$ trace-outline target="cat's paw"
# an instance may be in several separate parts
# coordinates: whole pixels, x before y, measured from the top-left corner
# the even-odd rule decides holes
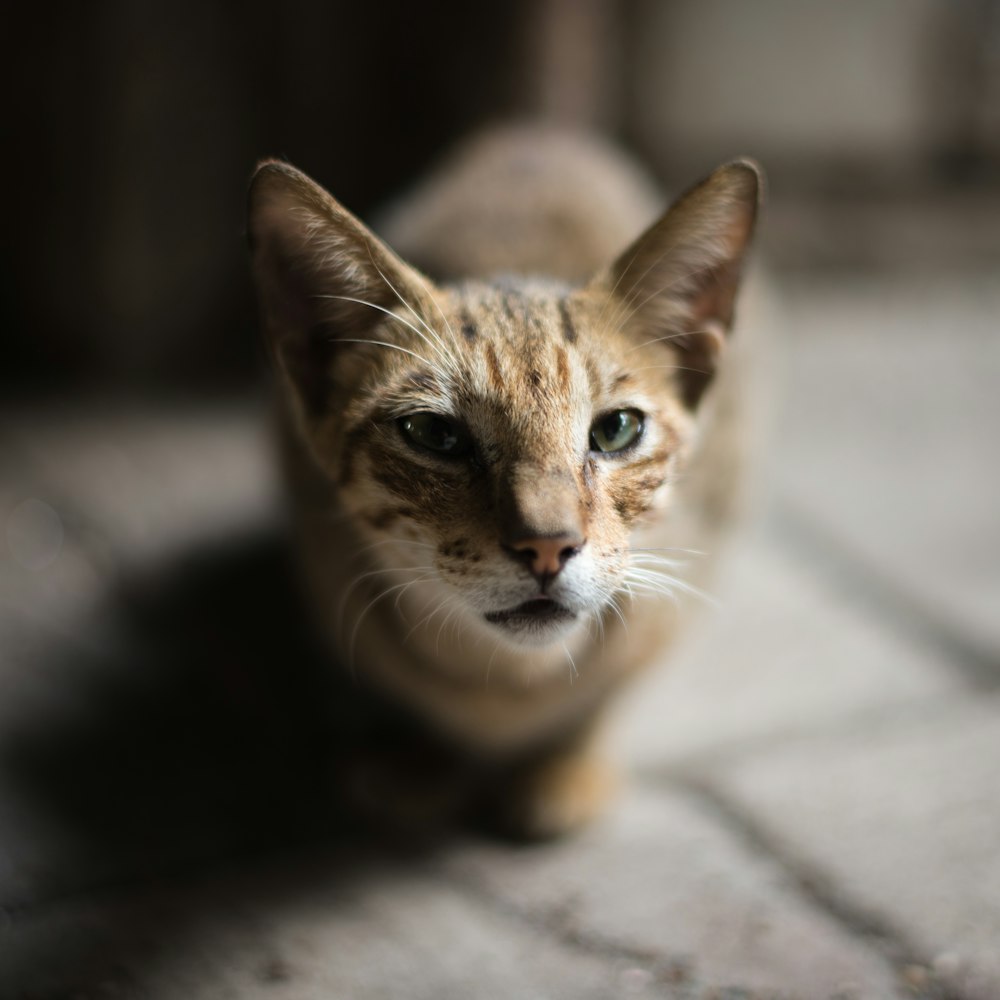
[[[617,771],[603,759],[590,756],[562,756],[547,760],[520,774],[512,781],[498,806],[498,819],[504,832],[519,839],[540,840],[564,836],[580,829],[598,817],[605,809],[618,787]]]

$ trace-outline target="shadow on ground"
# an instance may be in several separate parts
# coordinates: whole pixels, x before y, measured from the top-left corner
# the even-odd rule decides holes
[[[23,940],[6,979],[12,995],[48,996],[53,969],[86,968],[88,982],[133,965],[123,954],[168,953],[208,909],[236,904],[197,893],[165,903],[163,887],[270,855],[317,854],[326,880],[357,880],[363,871],[435,851],[453,827],[455,812],[441,798],[463,783],[463,765],[344,670],[334,669],[306,620],[284,538],[276,533],[247,538],[213,550],[190,553],[160,572],[132,575],[114,590],[102,612],[113,626],[106,653],[86,655],[63,647],[46,655],[68,658],[59,671],[70,678],[70,692],[47,711],[25,716],[0,744],[0,767],[30,815],[52,834],[51,846],[32,845],[20,897],[2,901],[22,928],[55,905],[83,899],[129,899],[129,905],[110,907],[99,930],[51,931]],[[397,776],[399,757],[406,758],[405,795],[380,787],[381,762],[392,761]],[[135,903],[156,893],[156,917],[138,913]],[[108,913],[118,913],[123,926],[106,927]],[[279,893],[294,892],[294,873]],[[442,773],[452,779],[443,793]],[[18,843],[10,853],[17,865]]]

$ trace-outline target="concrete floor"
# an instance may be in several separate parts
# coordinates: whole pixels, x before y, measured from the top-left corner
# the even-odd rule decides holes
[[[262,415],[245,406],[55,405],[6,412],[0,420],[0,825],[0,996],[16,998],[567,998],[930,997],[993,1000],[1000,995],[1000,399],[1000,283],[993,272],[787,278],[779,405],[760,515],[737,543],[717,588],[721,606],[706,612],[670,668],[651,674],[622,704],[616,739],[633,775],[616,810],[579,838],[522,848],[456,833],[433,838],[379,839],[330,813],[323,792],[330,778],[324,704],[334,698],[303,632],[280,541],[269,529],[275,498]]]

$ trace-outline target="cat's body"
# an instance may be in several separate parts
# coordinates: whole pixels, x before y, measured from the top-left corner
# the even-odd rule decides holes
[[[711,552],[736,494],[736,379],[712,378],[730,320],[742,253],[752,230],[759,194],[757,169],[743,162],[721,169],[626,250],[655,214],[655,195],[641,174],[604,147],[585,140],[530,130],[506,130],[481,138],[387,216],[382,229],[390,244],[428,277],[413,270],[305,177],[279,163],[260,167],[251,192],[250,232],[264,323],[285,382],[287,458],[308,589],[339,659],[357,675],[406,705],[470,755],[511,771],[498,812],[525,834],[557,833],[592,816],[606,795],[610,780],[590,738],[608,697],[630,674],[663,655],[678,623],[667,593],[680,593],[706,562],[689,551]]]

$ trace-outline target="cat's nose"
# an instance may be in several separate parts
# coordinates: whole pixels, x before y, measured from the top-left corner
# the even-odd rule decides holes
[[[552,579],[558,575],[569,560],[579,553],[585,542],[583,538],[570,534],[557,534],[559,535],[526,538],[505,546],[506,550],[517,560],[526,565],[543,589]]]

